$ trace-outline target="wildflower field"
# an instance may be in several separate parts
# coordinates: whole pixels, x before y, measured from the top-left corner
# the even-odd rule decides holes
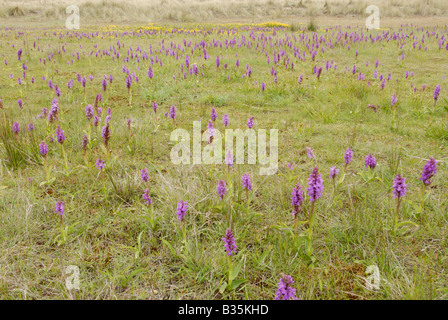
[[[448,121],[448,26],[423,26],[410,24],[370,31],[363,26],[306,26],[269,22],[262,24],[156,24],[125,26],[83,27],[79,30],[16,27],[0,29],[0,274],[0,299],[446,299],[448,295],[448,186],[447,181]],[[202,139],[200,150],[217,144],[213,133],[227,129],[278,131],[278,169],[272,174],[260,175],[261,163],[248,163],[249,149],[243,164],[234,161],[235,150],[223,150],[220,164],[173,163],[171,153],[178,143],[171,140],[173,130],[184,129],[193,135],[193,121],[200,121],[201,132],[210,139]],[[66,288],[67,266],[76,266],[80,289]]]

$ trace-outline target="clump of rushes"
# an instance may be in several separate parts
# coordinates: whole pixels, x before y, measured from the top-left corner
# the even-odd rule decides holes
[[[423,183],[423,185],[421,191],[421,205],[423,209],[425,198],[425,193],[426,187],[428,187],[432,182],[431,180],[437,172],[437,162],[434,157],[431,156],[430,158],[425,165],[422,172],[420,179]]]
[[[244,173],[242,177],[242,186],[246,191],[246,198],[247,210],[247,214],[249,211],[250,200],[249,197],[249,191],[253,190],[252,189],[252,186],[250,174],[248,173]]]
[[[291,196],[291,200],[293,208],[293,212],[295,227],[297,227],[298,219],[298,214],[300,210],[300,206],[302,205],[304,197],[303,196],[303,191],[300,185],[301,184],[296,184],[292,191]]]
[[[309,186],[307,190],[309,198],[310,198],[311,206],[309,217],[309,240],[308,244],[307,253],[310,256],[312,252],[311,240],[312,232],[312,220],[314,212],[315,205],[315,201],[319,199],[323,190],[323,181],[321,176],[318,171],[317,165],[313,170],[312,174],[309,176],[308,185]]]
[[[188,202],[182,200],[178,203],[177,207],[177,211],[176,212],[182,233],[183,234],[184,244],[186,244],[186,227],[182,224],[184,217],[185,217],[188,210]]]
[[[296,291],[297,290],[291,286],[294,282],[294,281],[291,276],[282,274],[280,280],[278,284],[278,291],[277,289],[275,300],[297,300],[296,295],[295,297]]]

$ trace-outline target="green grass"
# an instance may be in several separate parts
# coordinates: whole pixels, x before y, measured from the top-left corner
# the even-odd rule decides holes
[[[203,41],[249,38],[250,31],[241,29],[234,35],[147,35],[82,39],[66,38],[58,42],[50,33],[31,29],[18,37],[16,31],[2,31],[0,49],[8,61],[2,68],[0,83],[3,106],[1,116],[7,115],[10,123],[1,123],[0,166],[0,299],[274,299],[281,273],[292,275],[299,299],[446,299],[448,294],[447,259],[447,150],[445,101],[447,81],[441,79],[446,67],[445,50],[439,51],[434,36],[425,40],[428,52],[411,49],[411,39],[405,47],[406,60],[399,60],[396,42],[351,44],[351,50],[339,45],[318,54],[316,63],[294,59],[291,49],[284,45],[294,64],[294,70],[275,65],[279,83],[274,84],[270,71],[274,49],[265,45],[272,59],[269,66],[252,39],[252,48],[206,48],[211,60],[201,60],[202,49],[189,54],[191,62],[199,65],[199,75],[182,78],[179,60],[157,52],[164,65],[153,64],[154,79],[147,79],[148,61],[122,63],[128,48],[160,49],[159,43],[165,38],[164,45]],[[206,129],[212,106],[219,112],[215,128],[223,130],[222,115],[229,114],[231,129],[245,129],[248,117],[255,116],[255,128],[279,129],[279,172],[271,176],[258,176],[259,165],[234,165],[230,179],[225,165],[173,165],[170,160],[172,121],[164,116],[172,104],[177,107],[176,127],[192,131],[192,121],[202,118],[202,130]],[[316,204],[313,234],[313,254],[309,257],[305,252],[304,225],[294,234],[290,193],[297,182],[306,190],[308,177],[316,163],[307,157],[305,147],[313,147],[324,182],[324,192]],[[239,253],[232,260],[242,263],[237,279],[245,281],[234,290],[222,292],[218,290],[228,277],[228,263],[222,240],[228,226],[227,218],[230,213]],[[90,144],[84,159],[81,142],[89,127],[84,110],[87,104],[93,104],[104,74],[115,77],[103,95],[103,113],[99,128],[92,127]],[[398,172],[407,178],[408,190],[401,207],[400,221],[411,220],[421,227],[403,236],[392,231],[396,201],[392,198],[392,180]],[[429,155],[441,160],[424,207],[420,207],[421,171]],[[59,122],[49,124],[46,119],[35,119],[43,107],[50,109],[54,95],[42,78],[43,74],[61,88]],[[349,147],[353,148],[354,158],[342,183],[334,190],[328,175],[331,166],[344,170],[343,153]],[[57,123],[64,129],[67,139],[64,145],[72,175],[64,175],[62,151],[57,142],[49,143],[49,135],[54,135]],[[365,271],[368,265],[378,265],[382,281],[380,291],[365,290]],[[110,155],[108,159],[104,152],[101,131],[108,106],[112,109]],[[67,291],[64,270],[69,264],[80,268],[80,290]],[[48,185],[37,147],[44,138],[49,146],[48,160],[54,182]],[[371,152],[377,159],[377,180],[367,182],[358,174],[365,172],[364,159]],[[65,202],[64,225],[69,226],[67,241],[59,246],[60,220],[54,209],[57,200]],[[93,50],[106,50],[118,41],[125,44],[118,60],[88,54]],[[122,70],[124,64],[141,79],[132,85],[132,109],[128,105],[128,95]],[[189,201],[189,209],[185,220],[186,244],[175,211],[179,200]],[[250,208],[246,213],[246,196],[241,187],[241,175],[250,172],[253,186]],[[157,222],[153,228],[149,221],[150,209],[143,204],[142,194],[147,186],[150,190]],[[21,124],[19,152],[14,153],[9,141],[15,140],[8,128],[14,120]],[[324,66],[326,60],[334,60],[339,69],[323,73],[319,82],[312,72],[313,65]],[[375,60],[380,60],[379,74],[393,75],[383,91],[373,73]],[[221,178],[227,180],[228,190],[223,207],[216,193],[216,185]],[[97,158],[104,159],[115,184],[94,166]],[[94,75],[94,81],[87,80],[86,95],[76,80],[77,71],[83,76]],[[443,90],[437,108],[433,108],[432,91],[439,82]],[[24,61],[28,65],[26,85],[18,86],[17,79]],[[389,99],[395,92],[399,99],[394,122]],[[355,63],[367,77],[362,83],[350,71]],[[139,178],[142,168],[149,168],[150,180],[146,186]],[[34,145],[29,139],[26,127],[30,121],[35,124]],[[266,33],[274,39],[284,39],[289,30]],[[306,197],[299,220],[306,218],[311,206]],[[55,53],[56,63],[38,63],[51,52]],[[330,37],[333,31],[320,26],[319,36]],[[253,68],[251,78],[243,77],[247,63]],[[414,31],[419,40],[423,32],[405,26],[403,32]],[[23,61],[17,62],[17,50],[24,47]],[[404,81],[405,70],[415,71],[414,77]],[[66,41],[66,53],[59,57],[57,51]],[[152,107],[152,100],[159,104],[156,120]],[[73,90],[69,91],[65,83],[75,78]],[[377,113],[367,108],[368,104],[380,105]],[[221,67],[216,71],[216,55],[221,57]],[[16,105],[19,97],[25,102],[22,110]],[[420,90],[411,93],[410,81]],[[235,67],[237,53],[240,60],[240,68]],[[301,85],[296,81],[301,73],[304,78]],[[131,119],[131,138],[126,124]],[[295,166],[292,172],[286,165],[291,162]],[[260,88],[263,81],[267,84],[264,93]],[[32,47],[34,40],[43,52]]]

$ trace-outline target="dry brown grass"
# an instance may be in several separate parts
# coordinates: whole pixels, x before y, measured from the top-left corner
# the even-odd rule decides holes
[[[78,1],[68,0],[0,0],[0,16],[2,20],[1,24],[7,24],[10,18],[38,22],[44,19],[46,23],[56,22],[67,16],[65,9],[67,5],[78,4],[83,18],[92,22],[111,22],[118,23],[141,22],[194,22],[232,20],[240,20],[256,22],[265,19],[283,20],[287,17],[292,18],[322,16],[353,16],[360,17],[367,16],[365,10],[368,5],[377,5],[380,9],[381,17],[437,16],[448,16],[448,1],[442,0],[319,0],[231,0],[227,1],[219,0],[131,0],[127,1],[85,0]]]

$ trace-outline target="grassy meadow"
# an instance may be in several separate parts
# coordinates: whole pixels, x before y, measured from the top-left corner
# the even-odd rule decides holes
[[[1,74],[0,79],[0,299],[274,299],[282,275],[291,275],[297,299],[446,299],[448,295],[448,183],[447,162],[448,140],[448,80],[448,30],[446,25],[416,25],[411,22],[404,25],[368,31],[364,25],[338,26],[278,23],[219,23],[177,22],[119,25],[82,25],[80,30],[29,25],[0,29]],[[193,121],[201,120],[202,131],[206,131],[213,108],[218,115],[213,127],[224,132],[223,115],[229,115],[229,128],[246,130],[249,118],[253,117],[255,129],[278,129],[278,171],[273,175],[259,175],[260,164],[172,164],[170,154],[175,143],[169,137],[176,127],[192,132]],[[308,190],[309,178],[315,166],[324,181],[322,195],[312,202]],[[66,288],[66,268],[71,265],[79,268],[80,290]],[[437,160],[437,172],[426,186],[420,178],[430,156]],[[378,290],[367,286],[368,266],[377,266],[381,277]],[[227,255],[223,240],[228,228],[233,232],[238,252]],[[304,198],[295,217],[290,194],[298,183]],[[394,199],[394,180],[399,174],[406,178],[406,194]],[[176,213],[179,201],[188,201],[188,209],[181,222]],[[242,175],[249,172],[253,190],[243,189]],[[221,200],[216,189],[220,180],[225,180],[226,192]],[[365,159],[370,153],[376,160],[376,167],[366,168]],[[344,154],[351,147],[354,157],[346,164]],[[329,175],[332,166],[340,171],[333,180]],[[142,169],[148,169],[148,179],[142,179]],[[92,107],[91,120],[86,113],[87,105]],[[42,152],[42,141],[48,146],[48,153]],[[175,121],[170,117],[174,106],[176,110]],[[442,89],[434,100],[437,84]]]

